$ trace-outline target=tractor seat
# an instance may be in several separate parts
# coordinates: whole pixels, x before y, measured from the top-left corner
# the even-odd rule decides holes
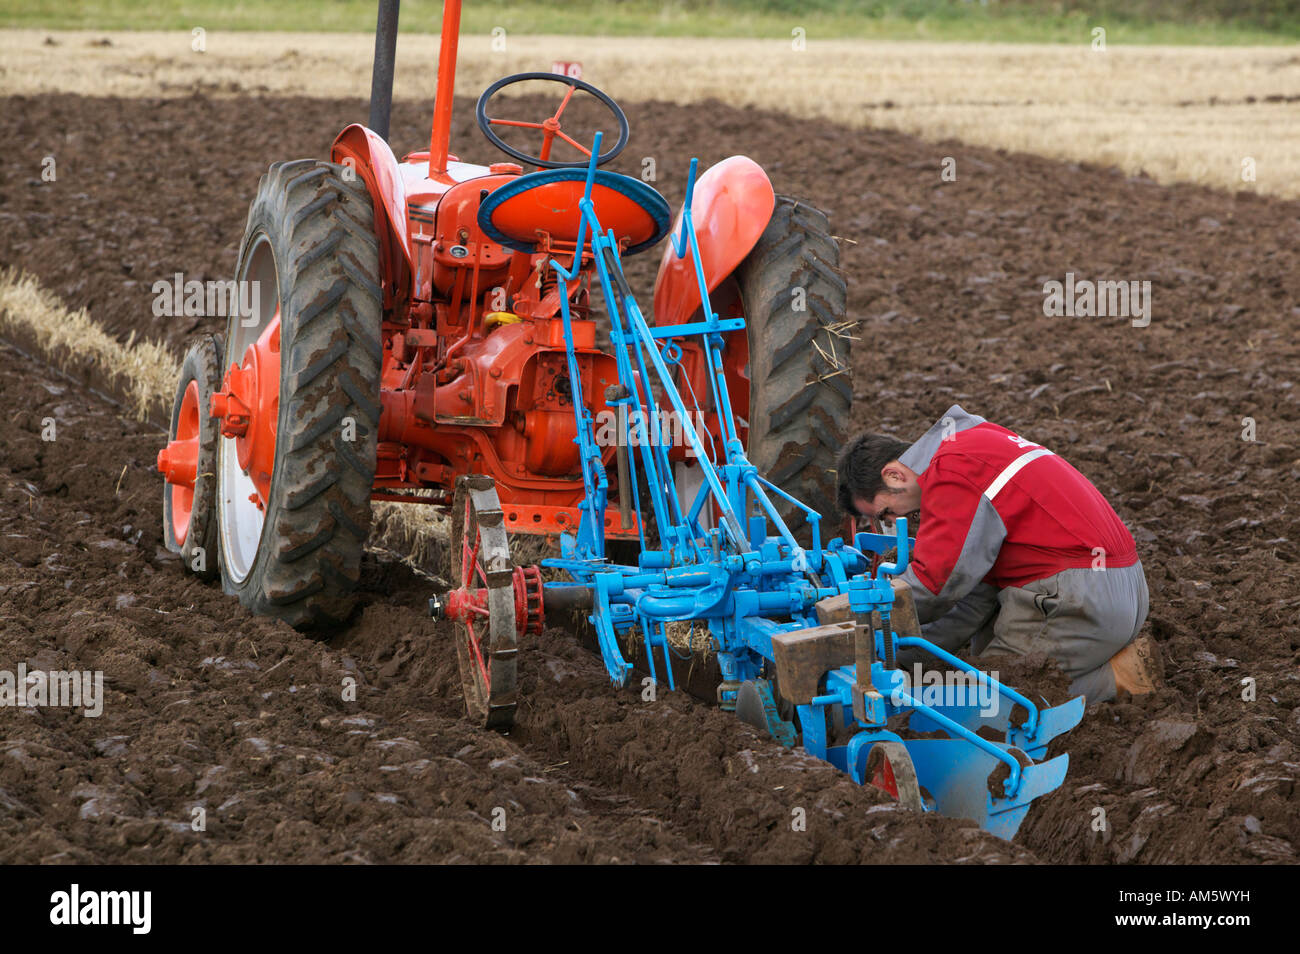
[[[513,179],[494,190],[479,204],[478,226],[493,240],[512,249],[528,253],[535,253],[542,231],[559,241],[577,242],[581,217],[579,201],[584,195],[588,170],[583,168],[563,168],[536,172]],[[625,255],[634,254],[656,245],[671,229],[671,212],[667,202],[659,192],[642,181],[620,174],[598,169],[593,176],[592,201],[601,228],[627,244]]]

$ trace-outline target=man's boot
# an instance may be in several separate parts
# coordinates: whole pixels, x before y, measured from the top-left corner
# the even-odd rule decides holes
[[[1163,685],[1163,665],[1157,644],[1147,635],[1140,635],[1112,658],[1109,663],[1115,678],[1116,690],[1116,701],[1128,701],[1131,696],[1148,693]]]

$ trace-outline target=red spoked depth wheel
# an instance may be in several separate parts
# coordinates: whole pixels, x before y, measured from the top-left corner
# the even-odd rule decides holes
[[[488,476],[471,475],[458,478],[452,510],[452,565],[459,591],[451,595],[464,608],[456,617],[456,640],[463,692],[469,717],[484,727],[505,731],[513,726],[517,695],[516,653],[517,637],[516,569],[510,557],[508,538],[494,481]]]

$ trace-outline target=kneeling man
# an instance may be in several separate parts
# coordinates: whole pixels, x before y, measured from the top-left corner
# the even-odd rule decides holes
[[[1072,680],[1071,693],[1085,695],[1089,704],[1154,689],[1160,675],[1154,642],[1136,637],[1148,613],[1148,589],[1133,537],[1105,498],[1080,472],[1050,450],[955,406],[911,446],[885,434],[862,434],[846,447],[838,464],[839,503],[852,517],[873,521],[905,516],[918,529],[910,566],[901,579],[910,585],[925,638],[952,652],[971,644],[977,654],[1046,652]]]

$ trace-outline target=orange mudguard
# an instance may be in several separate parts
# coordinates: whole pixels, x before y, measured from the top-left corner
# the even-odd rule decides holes
[[[405,185],[396,159],[385,140],[373,131],[359,124],[351,124],[338,135],[331,148],[331,162],[352,165],[365,184],[374,204],[376,231],[381,251],[381,268],[384,274],[385,309],[393,307],[394,300],[408,297],[414,268],[408,238]]]
[[[694,190],[692,215],[708,289],[710,293],[735,269],[754,246],[770,221],[775,205],[775,194],[767,175],[757,163],[745,156],[732,156],[714,165],[698,178]],[[702,302],[698,282],[689,251],[685,257],[678,258],[670,241],[665,247],[654,290],[654,313],[656,325],[680,324],[689,321]],[[675,236],[680,228],[680,210],[672,231]]]

